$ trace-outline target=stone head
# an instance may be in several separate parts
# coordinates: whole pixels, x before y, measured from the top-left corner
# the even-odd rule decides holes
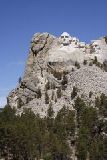
[[[98,52],[100,50],[100,46],[99,45],[95,40],[91,45],[94,51],[94,52]]]
[[[63,44],[65,46],[69,45],[71,42],[70,43],[71,37],[67,32],[63,32],[61,35],[60,40],[61,38],[61,44]]]

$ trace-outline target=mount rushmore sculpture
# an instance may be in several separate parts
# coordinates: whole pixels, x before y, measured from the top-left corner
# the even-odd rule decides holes
[[[71,36],[67,32],[63,32],[60,37],[56,37],[48,33],[35,33],[31,41],[31,45],[26,65],[24,74],[21,81],[15,89],[10,92],[7,101],[10,106],[16,108],[18,114],[22,113],[24,108],[31,108],[35,113],[39,113],[43,118],[47,114],[47,110],[50,104],[53,108],[55,114],[65,105],[72,109],[73,109],[73,101],[71,98],[71,93],[75,85],[78,90],[77,96],[83,97],[86,101],[90,102],[89,93],[92,92],[91,102],[93,102],[96,96],[102,93],[107,94],[107,73],[101,68],[104,61],[107,61],[107,38],[103,37],[97,40],[91,41],[91,44],[87,44],[83,42],[80,42],[78,38]],[[96,57],[97,62],[98,62],[96,66],[95,62],[91,64]],[[59,96],[59,92],[60,94],[60,99]]]

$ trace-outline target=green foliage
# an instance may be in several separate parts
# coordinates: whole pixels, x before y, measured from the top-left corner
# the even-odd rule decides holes
[[[45,104],[49,104],[49,96],[46,90],[45,95]]]
[[[59,111],[55,120],[56,131],[57,133],[60,137],[61,139],[61,136],[63,140],[63,138],[66,139],[68,139],[66,138],[70,135],[74,135],[75,130],[75,126],[74,117],[75,116],[74,112],[69,110],[69,109],[64,106],[63,107],[60,111]]]
[[[97,57],[95,55],[93,62],[93,64],[97,64],[98,62]]]
[[[71,99],[74,99],[77,95],[77,90],[78,92],[77,86],[76,88],[74,85],[73,90],[71,93]]]
[[[107,96],[104,96],[106,95],[102,93],[100,97],[96,97],[95,101],[95,105],[98,109],[99,107],[99,114],[102,116],[107,117]]]
[[[107,73],[107,61],[104,61],[103,63],[103,67],[104,71],[106,71]]]
[[[87,106],[81,98],[77,97],[77,98],[75,101],[75,107],[77,111],[77,118],[78,130],[77,147],[77,155],[78,159],[82,160],[86,160],[89,155],[89,157],[90,160],[95,160],[95,159],[99,160],[106,159],[107,157],[107,149],[104,148],[107,146],[107,137],[103,137],[101,133],[103,131],[107,132],[106,131],[106,126],[105,128],[103,122],[100,122],[98,118],[99,117],[98,114],[97,110],[94,108]],[[100,106],[102,104],[103,106],[106,102],[106,98],[104,94],[103,93],[99,99],[97,96],[96,101],[96,107]]]
[[[106,95],[102,93],[100,97],[100,105],[98,106],[99,108],[99,112],[102,116],[106,117],[105,116],[107,117],[107,96],[104,96]]]
[[[67,76],[65,75],[63,75],[63,78],[61,83],[62,85],[66,85],[68,82]]]
[[[98,61],[96,55],[93,61],[93,65],[94,64],[98,67],[102,69],[103,68],[104,70],[104,64],[102,64],[99,62]]]
[[[38,88],[37,93],[37,97],[38,99],[41,98],[42,95],[41,90],[42,89]]]
[[[95,107],[99,107],[98,108],[100,107],[100,102],[101,104],[100,99],[101,98],[97,97],[95,99]]]
[[[78,139],[77,150],[77,156],[79,160],[86,160],[87,154],[87,144],[88,146],[87,141],[86,137],[83,137],[87,135],[83,134],[84,135],[81,134]]]
[[[54,100],[55,95],[53,90],[52,93],[51,100]]]
[[[107,36],[103,37],[105,38],[105,41],[107,45]]]
[[[61,98],[62,94],[61,88],[58,88],[57,91],[57,98]]]
[[[64,74],[62,80],[61,84],[62,86],[62,90],[65,90],[67,86],[68,80],[67,76]]]
[[[55,103],[57,103],[57,97],[55,95]]]
[[[56,88],[54,81],[52,84],[51,82],[51,89],[55,90]]]
[[[80,67],[79,61],[78,63],[76,60],[75,65],[77,68],[78,70]]]
[[[94,64],[98,67],[106,72],[107,72],[107,63],[106,59],[103,63],[103,64],[99,62],[98,61],[96,55],[93,61],[89,63],[89,66],[92,66]]]
[[[66,158],[70,156],[70,150],[65,138],[62,138],[62,132],[57,131],[57,126],[62,127],[60,122],[53,118],[52,119],[53,113],[52,109],[50,104],[47,118],[40,118],[37,114],[37,116],[29,109],[24,109],[24,113],[20,116],[16,116],[14,110],[13,110],[9,107],[5,107],[5,109],[0,114],[0,158],[2,158],[9,159],[11,155],[11,159],[18,160],[24,159],[28,160],[28,159],[32,160],[37,159],[47,159],[45,160],[56,159],[57,156],[59,160],[60,159],[68,159]],[[66,120],[65,118],[64,122],[66,125],[66,129],[71,131],[71,125],[73,130],[75,126],[72,126],[73,117],[68,111],[68,116],[67,113],[66,114]],[[60,120],[62,121],[61,114],[60,116]],[[69,117],[68,119],[67,116]]]
[[[75,71],[73,67],[72,70],[73,73]]]
[[[49,107],[47,113],[47,117],[51,117],[52,118],[54,114],[53,107],[52,109],[52,104],[50,102]]]
[[[76,150],[77,159],[81,160],[85,160],[89,158],[91,160],[107,160],[107,136],[104,136],[103,133],[107,133],[107,121],[103,119],[99,120],[99,117],[107,117],[106,113],[107,109],[107,97],[102,93],[101,96],[96,98],[95,103],[95,107],[87,106],[83,100],[79,97],[76,98],[74,105],[74,111],[70,110],[65,106],[59,111],[56,117],[54,117],[54,114],[51,101],[49,104],[49,107],[47,113],[47,117],[41,118],[33,113],[30,109],[25,108],[21,116],[16,115],[16,110],[12,109],[7,105],[0,114],[0,158],[8,159],[21,160],[33,160],[37,159],[52,160],[70,160],[71,155],[72,151],[68,143],[68,139],[72,144],[72,139],[74,139],[74,146]],[[96,111],[96,107],[100,109]],[[75,137],[76,130],[78,132]]]
[[[84,60],[83,63],[85,65],[87,65],[87,60]]]
[[[22,80],[22,78],[20,76],[18,80],[19,84],[20,84]]]
[[[89,98],[91,98],[93,94],[94,93],[90,91],[89,94]]]
[[[93,66],[93,62],[91,62],[90,61],[89,66]]]
[[[89,150],[90,148],[90,159],[93,160],[97,160],[95,159],[100,160],[106,160],[107,158],[107,138],[104,138],[100,136],[97,136],[95,139],[94,137],[92,141]]]
[[[23,102],[21,98],[19,96],[17,104],[18,109],[19,107],[20,109],[23,104]]]
[[[45,89],[48,90],[51,88],[49,80],[45,85]]]

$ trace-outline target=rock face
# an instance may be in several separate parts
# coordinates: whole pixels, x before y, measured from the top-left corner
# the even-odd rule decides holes
[[[83,43],[85,42],[81,42],[76,38],[71,36],[65,32],[58,38],[48,33],[38,33],[34,35],[31,42],[31,46],[26,64],[24,76],[21,81],[18,87],[12,91],[9,95],[7,99],[9,105],[13,108],[14,106],[17,110],[17,113],[21,114],[24,108],[31,108],[35,113],[35,114],[39,113],[41,117],[46,116],[48,107],[52,105],[55,115],[56,115],[59,110],[65,105],[72,109],[73,107],[74,99],[71,98],[71,95],[74,85],[77,89],[77,95],[82,97],[89,103],[94,103],[95,97],[103,93],[107,95],[107,72],[105,72],[104,67],[106,67],[107,53],[107,37],[100,38],[99,40],[92,41],[90,45]],[[92,92],[91,100],[90,101],[89,93]]]

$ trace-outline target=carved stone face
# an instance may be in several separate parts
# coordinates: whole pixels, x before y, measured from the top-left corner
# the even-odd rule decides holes
[[[72,43],[76,45],[79,43],[79,39],[78,39],[75,37],[72,38]]]
[[[71,38],[69,34],[67,32],[63,32],[65,33],[62,33],[60,39],[61,37],[61,43],[65,46],[69,45],[70,43]]]
[[[97,42],[93,42],[92,45],[93,51],[97,53],[99,52],[100,48],[99,44]]]
[[[86,46],[85,42],[81,42],[79,43],[79,47],[84,53],[86,50]]]

